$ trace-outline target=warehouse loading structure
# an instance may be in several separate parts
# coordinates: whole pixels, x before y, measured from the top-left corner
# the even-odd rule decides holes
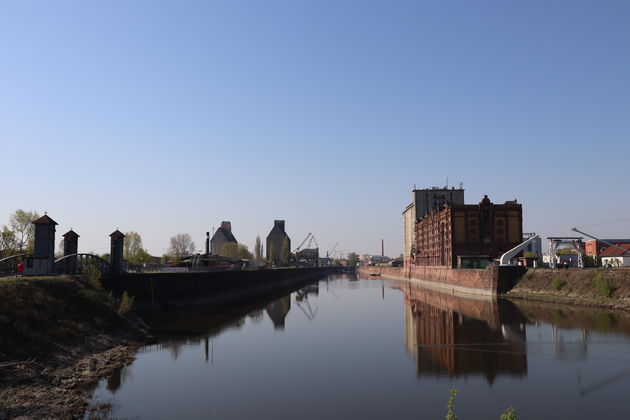
[[[506,252],[521,244],[523,238],[522,221],[522,205],[515,200],[499,204],[493,204],[487,195],[477,204],[463,204],[463,189],[431,189],[427,190],[414,190],[414,202],[406,208],[403,214],[404,236],[404,266],[443,266],[455,268],[483,268]]]
[[[407,206],[403,212],[403,228],[404,232],[403,249],[404,266],[408,266],[411,262],[412,256],[415,252],[416,232],[416,223],[434,211],[443,209],[446,204],[464,204],[464,190],[460,184],[460,188],[443,188],[433,187],[425,189],[415,189],[412,191],[413,199],[412,203]]]

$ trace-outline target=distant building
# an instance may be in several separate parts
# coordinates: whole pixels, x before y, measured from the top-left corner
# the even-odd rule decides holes
[[[231,228],[231,221],[223,221],[220,226],[216,231],[210,241],[211,247],[211,253],[217,255],[221,255],[222,248],[225,244],[230,242],[237,243],[236,239],[232,233]]]
[[[589,240],[584,242],[585,246],[585,255],[593,257],[597,257],[601,256],[604,250],[608,249],[609,245],[601,240]],[[630,244],[630,239],[603,239],[607,242],[619,246],[626,244]]]
[[[110,234],[110,268],[113,273],[120,273],[125,271],[123,259],[124,249],[124,241],[125,235],[117,229],[117,230]]]
[[[541,257],[543,253],[542,252],[542,238],[538,237],[528,244],[523,251],[523,255],[528,254],[532,257]],[[529,239],[535,235],[535,233],[524,233],[522,240],[524,242]]]
[[[37,275],[52,274],[54,261],[55,235],[57,223],[47,215],[45,215],[32,222],[35,226],[34,251],[33,255],[25,257],[25,274],[30,275]]]
[[[361,256],[360,255],[359,259],[362,264],[365,265],[384,264],[389,262],[392,260],[389,257],[380,255],[373,255],[365,254]]]
[[[507,201],[503,204],[493,204],[486,194],[479,204],[472,205],[458,204],[446,204],[442,210],[435,210],[416,223],[415,254],[412,254],[411,263],[417,265],[445,266],[456,267],[470,257],[478,267],[480,256],[489,261],[499,258],[505,252],[522,243],[523,234],[522,227],[522,206],[515,201]]]
[[[319,257],[319,248],[307,248],[296,252],[295,258],[297,265],[301,266],[318,267],[320,258]]]
[[[622,267],[630,267],[630,243],[623,244],[619,244],[618,246],[626,250],[625,252],[621,249],[614,247],[610,246],[602,251],[600,254],[603,266]]]
[[[75,254],[79,253],[78,252],[78,241],[79,235],[71,229],[63,235],[63,255],[69,258],[64,259],[63,266],[63,272],[67,274],[76,274],[77,270],[77,262],[78,260]]]
[[[432,212],[441,210],[448,204],[464,204],[464,189],[446,188],[433,187],[426,189],[415,189],[412,191],[413,197],[412,203],[407,206],[403,212],[403,228],[404,232],[403,247],[403,258],[405,265],[409,264],[415,251],[416,234],[415,231],[416,223]]]
[[[285,230],[285,220],[274,220],[274,226],[266,238],[266,259],[270,261],[270,263],[277,265],[284,265],[289,262],[290,254],[290,239]]]
[[[579,258],[577,254],[573,253],[563,253],[559,254],[556,254],[556,266],[561,267],[577,267]],[[543,267],[549,267],[550,265],[551,258],[549,253],[544,253],[542,256]]]

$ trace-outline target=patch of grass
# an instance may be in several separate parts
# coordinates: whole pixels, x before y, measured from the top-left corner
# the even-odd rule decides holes
[[[592,280],[592,284],[595,289],[597,296],[605,298],[610,298],[614,290],[612,283],[607,279],[603,277],[601,273],[598,273]]]
[[[28,358],[48,351],[64,342],[80,340],[92,332],[103,332],[118,327],[123,321],[117,311],[129,311],[133,305],[133,299],[129,296],[120,299],[100,287],[100,272],[98,278],[94,273],[87,276],[65,276],[42,278],[27,277],[6,281],[0,281],[0,358]]]
[[[558,277],[554,277],[552,280],[552,285],[555,290],[558,291],[563,288],[566,284],[566,281],[563,280]]]
[[[82,276],[85,281],[93,288],[97,290],[102,290],[101,275],[101,271],[96,267],[91,265],[86,267],[84,271]]]
[[[134,302],[134,297],[128,295],[126,291],[122,295],[119,306],[117,311],[119,315],[123,315],[132,310]]]

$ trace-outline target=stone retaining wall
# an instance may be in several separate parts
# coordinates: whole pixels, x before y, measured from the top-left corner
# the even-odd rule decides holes
[[[474,294],[493,295],[506,292],[511,289],[525,269],[521,267],[503,267],[495,266],[484,269],[454,269],[449,267],[439,266],[388,267],[368,266],[361,266],[358,271],[369,273],[379,273],[383,276],[388,278],[418,281],[426,286],[453,293],[457,292]]]

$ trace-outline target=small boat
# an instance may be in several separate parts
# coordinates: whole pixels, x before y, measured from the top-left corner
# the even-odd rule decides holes
[[[381,273],[370,273],[370,276],[381,276]]]

